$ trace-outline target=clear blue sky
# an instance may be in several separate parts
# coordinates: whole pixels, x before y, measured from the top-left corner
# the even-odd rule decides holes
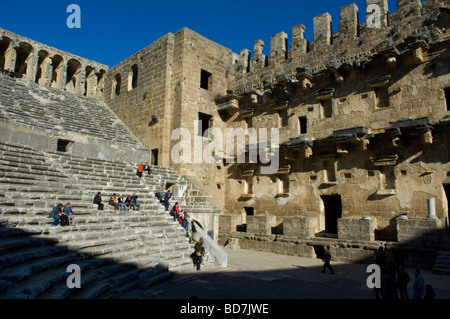
[[[41,0],[16,0],[14,1],[3,1],[1,14],[0,27],[21,35],[54,47],[107,65],[111,67],[149,45],[154,41],[169,32],[175,33],[185,26],[216,42],[238,53],[245,48],[253,50],[253,42],[261,38],[265,43],[265,53],[269,56],[270,36],[284,30],[291,39],[291,27],[301,23],[306,26],[306,39],[313,41],[313,17],[328,11],[333,16],[333,31],[337,32],[339,24],[339,8],[354,2],[359,8],[361,22],[365,21],[366,0],[318,0],[314,1],[294,0],[277,1],[273,0],[233,0],[221,1],[211,0],[207,1],[191,0],[154,1],[82,0]],[[66,12],[67,6],[72,3],[81,6],[81,29],[69,29],[65,24],[70,13]],[[389,12],[397,11],[396,0],[389,0]]]

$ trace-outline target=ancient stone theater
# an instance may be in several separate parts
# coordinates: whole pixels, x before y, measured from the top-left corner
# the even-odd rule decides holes
[[[333,33],[331,14],[325,13],[313,18],[314,40],[306,40],[304,24],[271,36],[269,55],[264,54],[265,42],[256,40],[252,51],[244,49],[237,53],[187,28],[165,35],[113,68],[51,47],[0,28],[0,239],[0,295],[24,298],[114,297],[132,287],[143,286],[167,276],[167,269],[191,268],[192,241],[159,201],[154,193],[172,191],[171,206],[177,201],[206,242],[208,254],[204,263],[226,265],[228,259],[222,247],[249,249],[320,259],[324,246],[329,246],[334,260],[369,263],[379,246],[387,249],[397,262],[450,274],[448,241],[450,184],[450,5],[445,0],[397,0],[397,11],[389,13],[387,0],[367,0],[367,22],[359,23],[359,9],[354,3],[340,8],[339,29]],[[51,227],[50,210],[59,203],[71,203],[76,215],[76,226]],[[76,291],[66,288],[67,264],[78,264],[93,288]],[[111,195],[127,195],[138,194],[140,211],[121,211],[108,204]],[[139,178],[136,173],[139,163],[149,162],[152,172]],[[101,191],[106,208],[98,210],[92,198]]]

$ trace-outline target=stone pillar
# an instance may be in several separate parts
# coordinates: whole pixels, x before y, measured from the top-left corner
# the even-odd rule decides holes
[[[240,51],[239,63],[240,67],[240,68],[239,72],[244,74],[247,73],[249,67],[250,57],[250,50],[246,49],[244,49]]]
[[[253,56],[251,62],[252,68],[260,67],[259,68],[266,66],[265,65],[266,56],[263,54],[264,42],[265,41],[260,40],[255,40],[254,45]]]
[[[366,14],[366,22],[368,19],[372,19],[371,23],[367,23],[367,25],[372,24],[374,23],[373,18],[374,18],[374,14],[377,14],[379,9],[379,26],[380,28],[384,28],[388,26],[388,0],[366,0],[367,7]]]
[[[28,57],[26,61],[27,65],[27,69],[25,77],[26,80],[34,82],[36,77],[38,65],[39,56],[38,55],[31,52],[29,57]]]
[[[332,30],[332,18],[330,14],[329,13],[325,13],[318,16],[314,17],[313,21],[314,29],[314,42],[317,44],[327,44],[327,45],[331,44]]]
[[[300,24],[293,27],[292,28],[292,37],[291,50],[293,57],[300,55],[298,54],[306,53],[307,51],[307,41],[305,38],[305,33],[306,27],[302,24]]]
[[[51,61],[48,57],[41,63],[41,77],[39,81],[39,85],[47,87],[51,85],[52,74],[52,70]]]
[[[344,7],[340,8],[340,18],[339,33],[339,37],[345,39],[355,39],[358,35],[359,22],[358,15],[358,8],[356,4],[353,3]]]
[[[277,57],[276,61],[277,60],[284,60],[286,59],[287,47],[287,41],[288,37],[286,33],[284,32],[279,32],[271,37],[271,44],[270,57],[272,58]]]
[[[429,198],[427,201],[428,209],[428,213],[427,220],[435,220],[437,219],[435,207],[435,198]]]
[[[5,53],[5,64],[4,69],[10,71],[10,72],[14,72],[15,70],[17,55],[17,53],[15,49],[15,45],[11,40],[11,42],[8,48]]]

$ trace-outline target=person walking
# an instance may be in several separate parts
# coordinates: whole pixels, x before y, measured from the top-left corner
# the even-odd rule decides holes
[[[411,279],[407,272],[406,273],[405,268],[402,264],[399,268],[397,278],[397,287],[399,291],[401,300],[402,299],[409,299],[408,291],[408,287],[407,286],[410,281],[411,283]]]
[[[332,268],[330,263],[331,259],[331,253],[328,248],[329,247],[324,246],[324,254],[323,259],[324,263],[323,270],[320,272],[324,273],[326,273],[325,272],[327,268],[330,270],[331,274],[334,274],[334,272]]]
[[[196,266],[197,271],[200,271],[200,265],[202,264],[204,255],[205,253],[205,249],[203,245],[203,237],[201,237],[194,247],[194,256],[193,260],[194,262],[194,266]]]
[[[168,191],[164,194],[164,201],[165,211],[168,211],[169,209],[170,203],[169,201],[172,196],[172,192],[171,194],[170,190],[166,190]]]
[[[415,277],[415,281],[413,287],[414,294],[413,295],[413,299],[423,299],[424,295],[424,279],[420,272],[420,268],[416,268],[414,272]]]

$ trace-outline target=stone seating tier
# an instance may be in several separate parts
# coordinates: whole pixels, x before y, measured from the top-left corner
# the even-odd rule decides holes
[[[84,158],[65,153],[38,151],[32,148],[0,141],[0,298],[95,298],[114,295],[136,286],[139,281],[139,275],[161,262],[166,262],[170,269],[185,269],[193,266],[189,257],[193,249],[184,230],[168,214],[154,196],[161,184],[188,184],[171,169],[152,167],[152,174],[139,179],[136,175],[135,164]],[[76,215],[76,226],[50,227],[51,220],[47,216],[57,202],[71,202]],[[138,193],[141,211],[116,211],[106,203],[113,192],[121,194]],[[65,267],[74,262],[82,268],[82,285],[89,288],[77,292],[66,287],[67,272]],[[97,191],[102,191],[106,209],[100,212],[91,200]],[[214,261],[209,254],[205,260],[205,267],[212,266]]]

